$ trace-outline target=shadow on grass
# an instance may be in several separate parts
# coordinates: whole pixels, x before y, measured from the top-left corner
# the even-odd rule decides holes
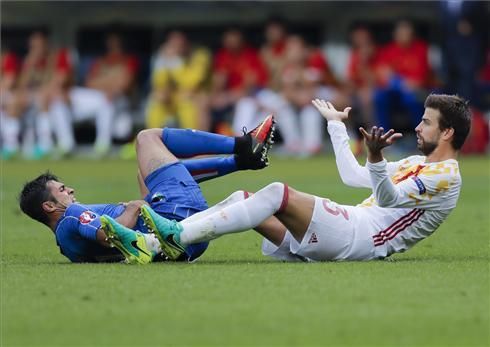
[[[450,263],[473,262],[484,262],[488,263],[490,260],[490,255],[473,255],[463,256],[441,255],[436,255],[429,257],[414,257],[406,256],[368,261],[337,261],[315,262],[285,262],[267,258],[261,259],[235,259],[199,260],[193,263],[165,261],[152,263],[152,266],[190,266],[209,265],[240,265],[253,264],[258,265],[262,264],[267,265],[297,264],[298,266],[304,264],[357,264],[361,265],[368,264],[425,263]],[[36,261],[33,259],[28,259],[31,261],[18,261],[16,258],[11,260],[2,260],[2,266],[29,265],[38,266],[47,265],[70,266],[96,266],[119,265],[128,265],[122,262],[92,263],[74,263],[63,261]]]

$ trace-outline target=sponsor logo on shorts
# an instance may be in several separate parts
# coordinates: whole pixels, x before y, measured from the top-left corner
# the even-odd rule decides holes
[[[316,235],[317,234],[313,232],[308,242],[308,244],[317,243],[318,243],[318,239]]]
[[[79,217],[79,222],[82,224],[87,224],[91,222],[96,219],[96,214],[90,211],[84,211]]]

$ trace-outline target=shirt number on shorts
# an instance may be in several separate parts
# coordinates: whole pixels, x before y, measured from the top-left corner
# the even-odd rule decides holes
[[[337,216],[340,214],[347,220],[349,220],[349,216],[347,210],[346,210],[343,208],[332,204],[330,200],[325,200],[324,198],[323,202],[323,206],[326,211],[331,214],[335,216]],[[330,203],[330,207],[329,205]]]

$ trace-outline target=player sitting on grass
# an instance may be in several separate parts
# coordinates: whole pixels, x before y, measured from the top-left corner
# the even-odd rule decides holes
[[[187,129],[150,129],[141,131],[137,136],[136,145],[138,164],[138,178],[140,190],[144,200],[137,200],[124,204],[105,204],[89,205],[81,204],[76,201],[73,189],[60,182],[58,178],[48,172],[25,184],[19,197],[20,206],[23,212],[32,218],[48,226],[55,234],[57,243],[62,253],[73,262],[92,262],[119,261],[125,258],[129,263],[147,263],[161,253],[160,244],[153,234],[148,234],[148,230],[139,215],[141,205],[147,205],[163,217],[177,220],[181,220],[207,208],[207,204],[201,192],[198,182],[224,175],[238,170],[261,169],[268,165],[268,152],[273,141],[274,129],[274,119],[269,115],[258,127],[240,137],[230,137]],[[163,256],[181,260],[195,260],[206,250],[208,242],[192,244],[182,252],[166,254]],[[192,159],[181,161],[177,158],[188,158],[202,154],[234,154],[223,157],[212,157]]]
[[[225,234],[248,230],[266,221],[279,221],[283,226],[279,234],[263,242],[263,253],[284,260],[301,258],[314,261],[337,260],[368,260],[388,257],[394,253],[405,251],[434,232],[455,207],[460,193],[461,181],[457,157],[470,129],[471,117],[467,102],[456,96],[431,94],[425,101],[425,111],[419,124],[415,129],[417,136],[417,147],[425,156],[412,156],[396,162],[388,162],[383,158],[382,149],[390,145],[402,135],[391,129],[385,133],[383,128],[373,127],[370,133],[360,127],[368,154],[366,166],[360,166],[350,150],[345,126],[342,121],[348,117],[349,107],[342,112],[336,110],[331,103],[316,99],[313,104],[327,120],[339,172],[344,183],[350,186],[368,188],[374,193],[358,206],[341,205],[329,200],[297,191],[282,183],[272,183],[249,198],[224,207],[198,213],[190,219],[179,222],[166,220],[146,206],[141,207],[143,217],[156,232],[161,242],[174,249],[177,254],[193,243],[209,241]]]

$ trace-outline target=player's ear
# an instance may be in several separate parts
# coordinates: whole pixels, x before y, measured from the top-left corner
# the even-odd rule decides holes
[[[46,201],[41,204],[42,209],[47,213],[51,213],[55,211],[56,210],[56,206],[54,202],[50,201]]]
[[[454,128],[450,127],[450,128],[445,129],[442,131],[442,135],[443,139],[447,141],[451,139],[454,135]]]

